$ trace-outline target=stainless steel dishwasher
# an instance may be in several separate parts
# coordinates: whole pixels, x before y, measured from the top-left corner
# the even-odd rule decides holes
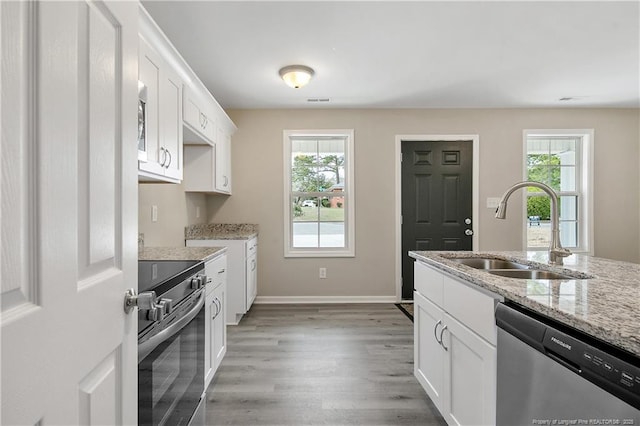
[[[498,303],[496,311],[496,321],[498,328],[497,351],[497,424],[510,426],[543,424],[556,425],[640,425],[640,361],[637,357],[575,330],[536,314],[521,306],[507,303]]]

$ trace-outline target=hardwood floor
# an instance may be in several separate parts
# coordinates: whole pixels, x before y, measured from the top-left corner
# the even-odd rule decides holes
[[[238,326],[228,326],[228,352],[207,393],[207,425],[445,425],[444,421],[413,376],[413,324],[394,304],[340,304],[336,305],[254,305]]]

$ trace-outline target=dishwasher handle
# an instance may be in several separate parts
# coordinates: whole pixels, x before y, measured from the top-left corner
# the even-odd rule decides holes
[[[582,369],[577,365],[569,360],[568,360],[560,355],[548,350],[547,349],[546,354],[547,356],[555,361],[560,364],[564,366],[572,371],[577,374],[581,374],[582,373]]]

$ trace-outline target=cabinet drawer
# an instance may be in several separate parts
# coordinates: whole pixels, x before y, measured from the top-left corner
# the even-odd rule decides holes
[[[206,292],[208,294],[214,290],[226,280],[227,268],[227,264],[226,257],[227,256],[223,255],[206,263],[205,268],[205,272],[208,278],[208,282]]]
[[[445,275],[443,289],[443,307],[449,314],[481,336],[490,343],[495,345],[497,334],[494,315],[496,299],[484,294],[477,290],[450,277]]]
[[[414,265],[414,289],[422,295],[437,305],[443,307],[443,274],[425,265],[419,261],[416,261]]]

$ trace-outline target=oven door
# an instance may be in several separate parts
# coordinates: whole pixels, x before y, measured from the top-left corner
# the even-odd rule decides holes
[[[205,314],[204,291],[199,296],[180,317],[176,317],[163,331],[146,342],[146,349],[141,345],[139,352],[138,415],[138,425],[187,425],[197,409],[204,391],[204,356]]]

